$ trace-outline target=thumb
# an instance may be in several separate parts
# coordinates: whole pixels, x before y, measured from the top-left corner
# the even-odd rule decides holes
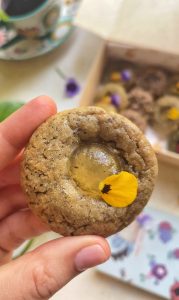
[[[0,299],[4,299],[9,300],[14,299],[43,300],[48,299],[74,277],[84,270],[106,261],[109,257],[110,253],[109,247],[105,239],[95,236],[85,236],[81,237],[70,237],[62,238],[46,243],[35,250],[14,261],[0,268]]]

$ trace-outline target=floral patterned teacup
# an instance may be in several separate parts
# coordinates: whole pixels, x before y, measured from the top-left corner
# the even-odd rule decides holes
[[[39,6],[34,10],[26,14],[18,16],[6,16],[5,15],[7,24],[12,24],[12,26],[16,29],[19,34],[28,38],[40,37],[44,36],[50,32],[53,31],[54,28],[57,23],[60,16],[61,6],[61,0],[46,0]]]

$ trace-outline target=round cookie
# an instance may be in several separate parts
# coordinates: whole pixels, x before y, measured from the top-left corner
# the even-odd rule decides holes
[[[74,235],[94,234],[106,237],[115,233],[127,226],[139,214],[146,204],[149,199],[152,192],[157,174],[157,161],[153,149],[141,132],[136,126],[124,117],[115,113],[107,113],[102,109],[95,107],[85,107],[62,112],[51,117],[36,130],[31,138],[29,143],[25,150],[22,164],[21,177],[21,182],[23,189],[28,197],[28,203],[33,212],[37,215],[55,231],[65,236]],[[113,174],[122,173],[121,171],[130,172],[138,181],[138,188],[136,197],[133,203],[125,207],[116,207],[108,205],[102,198],[97,187],[100,181]],[[130,190],[130,184],[127,188]]]
[[[155,103],[154,116],[154,121],[155,125],[157,125],[160,130],[164,130],[166,132],[164,133],[169,133],[173,131],[178,127],[179,123],[179,98],[174,96],[168,95],[167,95],[157,99],[159,100]]]
[[[122,85],[114,83],[108,83],[104,85],[99,89],[99,90],[96,97],[96,102],[105,102],[105,104],[108,100],[108,104],[111,104],[116,107],[118,111],[120,111],[126,108],[128,104],[128,99],[127,94],[125,90]]]
[[[167,77],[164,71],[161,70],[156,68],[148,68],[139,76],[138,85],[144,89],[148,91],[156,97],[160,96],[164,93],[167,86]]]
[[[123,111],[121,114],[132,122],[143,132],[145,132],[147,125],[147,123],[146,118],[145,118],[139,113],[138,112],[131,109],[126,109],[128,110]]]
[[[138,87],[135,87],[128,95],[128,99],[129,103],[128,107],[133,110],[140,112],[141,114],[147,118],[150,118],[153,112],[154,106],[153,98],[152,95],[148,92]]]
[[[179,154],[179,127],[174,133],[173,131],[169,137],[168,144],[168,148],[169,150]]]
[[[174,95],[179,96],[179,74],[175,74],[174,77],[173,75],[169,83],[168,89],[168,93],[170,93]]]

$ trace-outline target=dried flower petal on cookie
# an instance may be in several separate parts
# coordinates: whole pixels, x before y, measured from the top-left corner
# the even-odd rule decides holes
[[[169,120],[173,120],[174,121],[179,119],[179,109],[175,107],[173,107],[167,111],[167,117]]]
[[[125,69],[127,70],[123,70],[121,73],[121,77],[123,81],[127,81],[131,80],[132,76],[132,74],[131,70]]]
[[[119,82],[121,79],[121,77],[120,72],[114,71],[116,72],[112,72],[110,76],[110,79],[115,82]]]
[[[111,97],[107,95],[103,96],[99,102],[103,103],[104,104],[111,104]]]
[[[125,207],[129,205],[136,199],[138,187],[138,181],[136,177],[132,174],[128,172],[124,171],[122,171],[122,172],[116,175],[112,175],[106,178],[102,181],[101,181],[99,185],[99,189],[101,193],[101,196],[105,202],[106,202],[110,205],[116,207]]]
[[[117,108],[119,108],[121,99],[120,100],[120,96],[116,93],[110,93],[112,94],[103,96],[99,102],[100,103],[102,103],[108,105],[110,104],[116,107]]]
[[[116,93],[112,93],[111,96],[111,104],[118,108],[120,107],[121,98],[120,95],[119,95]]]

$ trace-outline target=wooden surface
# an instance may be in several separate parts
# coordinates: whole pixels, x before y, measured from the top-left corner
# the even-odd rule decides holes
[[[102,274],[97,271],[93,269],[85,272],[71,282],[63,289],[50,299],[55,300],[157,300],[161,299],[161,298],[140,290],[128,285]]]

